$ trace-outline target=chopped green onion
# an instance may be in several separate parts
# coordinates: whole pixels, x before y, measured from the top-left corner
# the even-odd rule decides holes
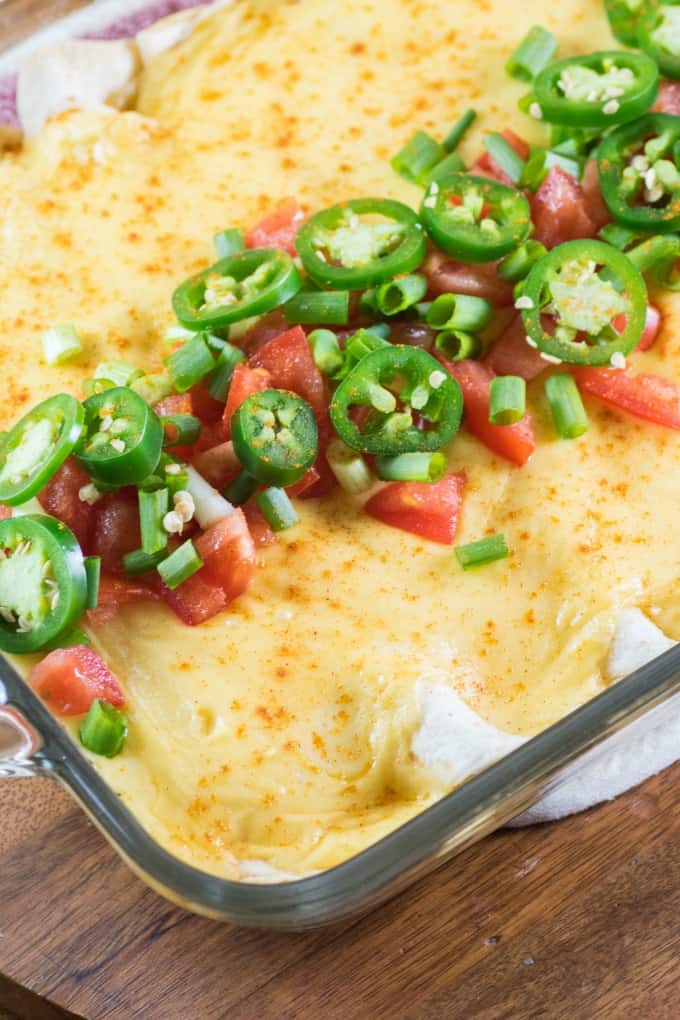
[[[626,251],[626,256],[642,274],[652,271],[659,274],[658,279],[662,280],[665,275],[670,280],[677,260],[680,256],[680,238],[673,234],[652,236]],[[672,287],[673,283],[665,283],[666,286]]]
[[[260,484],[257,479],[244,470],[228,485],[225,490],[224,495],[227,500],[235,505],[239,506],[246,502],[257,490]]]
[[[73,647],[79,645],[91,646],[91,640],[87,633],[78,627],[73,627],[58,635],[45,645],[41,647],[41,652],[48,652],[56,649]]]
[[[535,25],[528,32],[506,64],[506,71],[509,76],[523,82],[531,82],[540,72],[546,68],[553,58],[557,48],[557,41],[551,33],[542,27]]]
[[[429,483],[439,481],[446,473],[447,461],[446,456],[440,452],[416,452],[399,454],[394,456],[377,456],[375,462],[376,472],[379,479],[386,481],[421,482]]]
[[[612,222],[607,224],[600,229],[599,236],[602,240],[623,251],[629,247],[631,243],[640,236],[634,231],[621,225]]]
[[[101,699],[94,699],[88,713],[79,730],[79,738],[82,746],[93,753],[110,758],[114,757],[121,751],[128,733],[128,725],[126,716],[111,704]]]
[[[381,323],[376,323],[366,327],[365,330],[373,334],[377,337],[385,341],[389,338],[392,329],[388,323],[383,322]]]
[[[432,301],[425,301],[423,302],[419,302],[414,306],[414,310],[419,320],[425,321],[430,308],[432,304]]]
[[[209,393],[216,401],[226,401],[228,390],[236,365],[245,360],[245,356],[241,350],[225,340],[218,356],[208,388]]]
[[[480,339],[465,331],[446,329],[438,333],[435,340],[435,348],[442,351],[450,361],[455,361],[477,357],[481,349]]]
[[[166,557],[166,549],[160,550],[156,553],[150,554],[145,553],[142,549],[138,549],[123,555],[123,566],[126,573],[130,576],[136,576],[148,572],[157,567],[160,562]]]
[[[558,166],[579,182],[582,175],[582,165],[581,161],[553,151],[539,148],[534,148],[523,168],[519,182],[522,187],[535,191],[539,188],[552,168]]]
[[[174,325],[167,328],[164,337],[165,343],[174,343],[181,341],[189,340],[196,335],[196,331],[189,330],[179,325]]]
[[[168,534],[163,525],[163,519],[168,512],[169,504],[169,493],[167,487],[150,491],[139,489],[138,496],[142,551],[149,555],[153,554],[167,548]]]
[[[164,446],[191,446],[198,440],[202,426],[200,419],[192,415],[186,414],[162,416],[161,421],[164,431]]]
[[[285,489],[270,487],[256,494],[255,499],[259,508],[272,530],[276,532],[288,529],[298,522],[299,518],[287,494]]]
[[[86,574],[87,586],[87,594],[85,608],[87,610],[96,608],[98,601],[101,567],[101,557],[97,556],[89,556],[84,558],[84,565]]]
[[[432,303],[426,318],[427,324],[436,330],[447,329],[475,332],[484,328],[489,322],[493,314],[493,305],[485,299],[473,296],[448,293],[439,296]]]
[[[456,152],[451,152],[431,168],[427,173],[423,174],[421,179],[422,187],[427,189],[432,182],[440,180],[452,173],[458,173],[466,171],[466,164],[460,155]]]
[[[489,154],[514,185],[519,183],[525,166],[525,162],[508,142],[503,135],[497,132],[493,132],[484,137],[484,146]]]
[[[231,228],[220,231],[214,235],[213,240],[218,259],[222,259],[244,250],[245,246],[245,241],[242,231],[236,228]]]
[[[369,468],[361,455],[347,446],[339,439],[335,439],[329,445],[326,451],[326,459],[340,487],[349,494],[359,494],[370,488],[373,482]]]
[[[559,436],[564,439],[574,439],[582,435],[588,430],[589,424],[586,412],[578,389],[573,377],[567,373],[558,373],[549,377],[545,383],[545,392],[552,416],[555,428]]]
[[[431,136],[422,131],[416,131],[409,141],[391,160],[393,170],[412,183],[419,185],[422,184],[423,178],[433,167],[443,159],[446,154],[446,149]]]
[[[308,341],[310,345],[315,363],[321,372],[326,375],[332,375],[342,367],[344,359],[337,337],[331,330],[321,328],[313,331],[308,335]]]
[[[375,302],[376,294],[376,288],[369,288],[360,295],[358,302],[358,309],[359,313],[370,318],[377,314],[377,307]]]
[[[192,541],[189,539],[176,549],[158,564],[157,571],[168,588],[172,591],[203,567],[203,562],[200,558]]]
[[[344,354],[344,364],[341,371],[336,374],[336,378],[344,378],[365,355],[377,349],[390,346],[389,342],[372,329],[361,328],[346,340]]]
[[[468,109],[453,125],[444,139],[443,146],[447,152],[451,152],[456,149],[474,121],[477,115],[475,109]]]
[[[141,377],[132,381],[130,387],[149,404],[153,406],[169,395],[173,392],[173,387],[169,377],[163,373],[152,373]]]
[[[111,380],[98,378],[96,378],[83,380],[82,385],[83,393],[86,398],[102,392],[106,390],[114,388],[117,384]]]
[[[51,365],[58,365],[68,360],[82,352],[83,348],[82,342],[74,326],[70,324],[63,324],[50,328],[43,333],[43,350],[45,361]]]
[[[456,547],[454,551],[460,566],[465,570],[489,564],[498,560],[506,558],[509,554],[509,550],[503,534],[496,534],[465,545]]]
[[[114,386],[130,386],[133,381],[143,376],[143,372],[135,366],[119,360],[111,359],[101,363],[95,368],[94,377],[97,380],[110,380]]]
[[[494,425],[509,425],[518,421],[524,416],[526,409],[526,384],[523,377],[507,375],[493,378],[490,385],[490,397],[489,420]]]
[[[349,319],[349,309],[350,291],[301,291],[284,305],[284,311],[287,321],[292,324],[345,325]]]
[[[214,369],[215,363],[213,356],[202,334],[196,334],[165,360],[170,377],[176,390],[180,393],[186,392],[188,390]]]
[[[419,302],[427,293],[428,285],[426,277],[420,274],[410,274],[379,286],[376,291],[375,298],[377,309],[382,315],[396,315]]]
[[[548,253],[544,245],[537,241],[529,240],[521,245],[498,263],[497,268],[498,275],[503,279],[514,284],[525,279],[534,263]]]

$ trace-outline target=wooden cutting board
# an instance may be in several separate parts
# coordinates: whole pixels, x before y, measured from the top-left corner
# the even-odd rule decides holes
[[[680,764],[614,802],[557,824],[494,834],[365,919],[312,933],[274,934],[225,926],[189,915],[159,898],[134,877],[70,800],[49,780],[9,780],[0,784],[0,975],[0,1003],[27,1020],[49,1020],[74,1014],[92,1020],[320,1020],[384,1017],[430,1020],[590,1020],[601,1017],[611,1020],[677,1020],[680,982]]]

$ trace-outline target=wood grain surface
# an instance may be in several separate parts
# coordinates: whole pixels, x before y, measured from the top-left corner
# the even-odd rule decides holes
[[[611,1020],[677,1020],[680,982],[680,764],[614,802],[556,824],[498,833],[456,858],[387,905],[363,919],[311,933],[274,934],[225,926],[189,915],[156,896],[135,878],[67,797],[47,780],[11,780],[0,785],[0,935],[0,1003],[27,1020],[49,1020],[63,1016],[53,1005],[89,1020],[269,1020],[327,1020],[370,1017],[479,1020],[589,1020],[601,1017]]]

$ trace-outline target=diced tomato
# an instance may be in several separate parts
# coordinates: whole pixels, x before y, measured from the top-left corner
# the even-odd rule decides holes
[[[470,167],[469,173],[490,178],[510,186],[514,186],[512,181],[488,152],[484,152]],[[525,162],[529,156],[529,145],[511,130],[507,129],[501,133],[505,139]]]
[[[193,458],[192,463],[196,470],[216,489],[223,490],[240,473],[241,465],[236,455],[231,441],[226,441],[198,453]]]
[[[192,414],[200,419],[203,423],[210,424],[218,422],[222,415],[224,408],[224,401],[219,401],[212,397],[208,390],[207,385],[203,382],[199,382],[189,391],[191,400]]]
[[[200,572],[206,579],[219,585],[224,593],[227,605],[245,591],[255,575],[257,568],[255,545],[242,509],[237,509],[227,517],[219,521],[194,540],[194,545],[205,566]]]
[[[50,480],[37,497],[47,513],[59,519],[73,531],[83,551],[89,554],[93,538],[93,530],[95,526],[96,506],[90,506],[79,498],[79,493],[82,488],[90,483],[90,478],[73,457],[69,457]]]
[[[540,356],[538,350],[530,346],[526,341],[526,330],[521,315],[517,314],[500,337],[494,342],[483,362],[497,375],[518,375],[529,382],[547,368],[547,364]]]
[[[295,199],[288,198],[281,201],[273,212],[269,214],[261,221],[246,233],[246,245],[250,248],[275,248],[283,250],[294,256],[296,252],[294,244],[294,239],[304,220],[304,213]]]
[[[560,167],[554,166],[550,171],[538,190],[530,199],[532,218],[535,228],[534,239],[540,241],[549,249],[569,240],[593,237],[596,232],[596,228],[587,211],[584,193],[579,183]]]
[[[467,428],[493,452],[518,465],[523,465],[533,453],[536,445],[531,417],[528,411],[521,420],[511,425],[500,426],[489,423],[489,387],[494,374],[490,368],[480,362],[465,360],[455,363],[439,358],[447,369],[458,381],[463,392],[465,413],[464,422]]]
[[[194,412],[192,398],[190,392],[186,392],[182,394],[173,394],[164,398],[154,406],[155,413],[160,417],[175,415],[192,415]]]
[[[452,544],[458,527],[465,475],[460,473],[448,475],[436,483],[421,483],[401,482],[389,483],[369,498],[365,505],[366,512],[382,522],[442,544]]]
[[[673,381],[654,374],[640,374],[633,376],[620,369],[585,367],[572,369],[578,385],[581,390],[618,409],[623,410],[637,417],[674,429],[680,429],[680,388]]]
[[[637,351],[643,352],[652,347],[656,340],[660,331],[661,323],[661,314],[658,308],[652,305],[647,305],[645,325],[642,334],[641,338],[636,348]],[[622,333],[626,326],[627,318],[625,314],[621,314],[612,320],[612,325],[617,333]]]
[[[131,492],[123,491],[106,496],[94,506],[95,516],[92,543],[92,553],[102,557],[102,570],[117,574],[123,573],[122,559],[125,554],[139,548],[141,541],[137,497]]]
[[[249,500],[242,507],[251,535],[256,547],[264,547],[276,542],[276,535],[272,530],[257,505],[253,500]]]
[[[583,192],[586,212],[597,232],[606,224],[611,222],[612,218],[602,196],[597,163],[596,159],[591,159],[586,164],[583,175],[581,185]]]
[[[268,342],[251,358],[250,363],[253,367],[267,370],[271,377],[271,384],[276,388],[291,390],[305,399],[310,404],[319,422],[325,416],[328,404],[325,385],[322,374],[316,365],[304,330],[298,325],[287,330]]]
[[[248,396],[255,392],[259,392],[272,387],[273,383],[269,374],[265,369],[252,367],[242,362],[236,365],[230,384],[227,399],[222,418],[222,432],[223,438],[229,439],[231,434],[231,419],[234,413]]]
[[[300,497],[308,490],[317,484],[320,479],[320,475],[315,465],[312,465],[301,479],[286,489],[289,496],[293,498]]]
[[[241,350],[249,357],[255,354],[267,343],[284,332],[289,328],[289,324],[282,309],[279,308],[262,316],[255,321],[239,343]]]
[[[125,696],[117,679],[98,654],[85,644],[71,647],[52,651],[30,671],[29,681],[34,690],[46,701],[55,713],[65,716],[86,714],[94,700],[100,698],[119,708],[125,703]]]
[[[161,597],[183,623],[192,626],[196,626],[208,620],[226,608],[227,600],[222,587],[207,576],[204,568],[183,582],[178,588],[171,590],[159,580],[158,589]]]
[[[652,108],[653,112],[661,112],[678,116],[680,113],[680,82],[662,81],[657,98]]]
[[[4,504],[0,504],[0,520],[6,519],[12,517],[12,508]]]
[[[116,616],[120,606],[150,601],[158,601],[159,594],[140,581],[102,573],[99,588],[98,603],[96,608],[88,611],[88,618],[92,624],[103,624]]]
[[[481,297],[500,307],[506,307],[513,304],[513,285],[499,278],[495,263],[487,263],[468,265],[451,258],[439,251],[429,253],[421,270],[427,278],[430,296],[434,296],[445,293],[455,293]]]

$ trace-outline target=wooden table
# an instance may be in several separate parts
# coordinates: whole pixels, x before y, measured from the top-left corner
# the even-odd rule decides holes
[[[91,1020],[269,1020],[351,1020],[368,1017],[468,1020],[592,1020],[603,1016],[610,1020],[677,1020],[680,984],[680,764],[616,801],[554,825],[498,833],[455,859],[387,905],[364,919],[315,932],[287,935],[232,928],[194,917],[160,899],[133,876],[69,799],[48,780],[11,780],[0,784],[0,976],[0,1003],[27,1020],[51,1020],[73,1013]]]

